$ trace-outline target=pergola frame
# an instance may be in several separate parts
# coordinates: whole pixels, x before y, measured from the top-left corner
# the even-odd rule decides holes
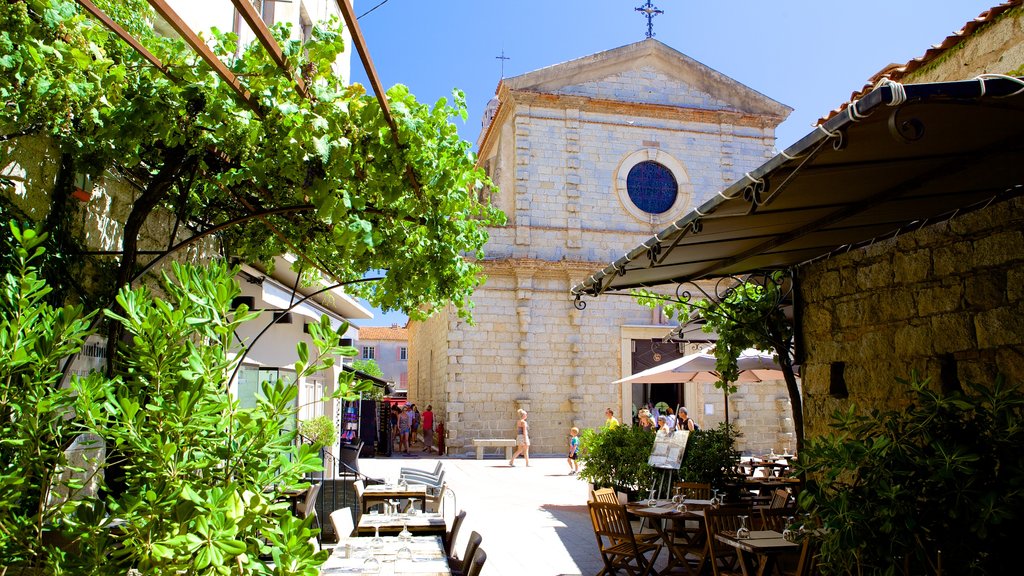
[[[240,100],[260,118],[264,118],[264,112],[259,103],[246,88],[239,77],[230,70],[164,0],[146,0],[149,4],[216,73],[225,82],[230,86]],[[258,218],[299,258],[338,284],[345,284],[334,273],[291,241],[270,222],[268,217],[274,214],[301,212],[295,206],[280,210],[259,211],[245,200],[238,198],[250,215],[216,225],[168,248],[132,277],[133,282],[159,261],[178,250],[231,225]],[[336,0],[352,36],[352,40],[387,123],[396,147],[402,147],[398,137],[398,128],[360,28],[350,0]],[[251,3],[246,0],[231,0],[261,44],[284,74],[295,84],[296,91],[304,98],[310,98],[305,81],[291,70],[280,46]],[[75,0],[80,6],[131,47],[152,65],[172,80],[179,81],[168,68],[139,41],[90,0]],[[406,164],[406,177],[418,195],[421,187],[411,166]],[[118,255],[124,252],[103,252],[109,255]]]

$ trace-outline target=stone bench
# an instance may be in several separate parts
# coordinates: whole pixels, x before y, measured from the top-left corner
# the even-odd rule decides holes
[[[476,450],[476,459],[483,459],[483,452],[485,447],[504,447],[505,451],[505,457],[511,460],[514,451],[516,447],[516,439],[473,439],[472,442]]]

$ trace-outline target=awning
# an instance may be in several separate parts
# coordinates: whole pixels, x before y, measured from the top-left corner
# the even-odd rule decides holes
[[[1001,76],[988,76],[968,81],[909,85],[887,84],[876,89],[772,159],[627,254],[571,289],[576,298],[586,295],[788,268],[913,230],[1024,192],[1024,80]]]

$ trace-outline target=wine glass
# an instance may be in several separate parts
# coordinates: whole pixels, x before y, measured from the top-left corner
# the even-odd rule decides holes
[[[382,550],[384,547],[384,542],[379,533],[379,526],[375,526],[374,535],[370,542],[370,546],[371,550]],[[378,569],[379,571],[379,564]]]
[[[711,507],[716,508],[720,505],[721,501],[718,497],[718,489],[712,489],[712,497],[710,501]]]
[[[681,488],[677,487],[674,490],[674,494],[671,500],[677,509],[682,502],[683,498],[681,492]]]
[[[410,542],[412,538],[412,533],[408,530],[407,525],[403,523],[403,527],[402,531],[398,535],[399,540],[403,542]]]
[[[381,568],[381,563],[376,557],[371,554],[363,561],[362,572],[364,574],[376,574],[380,572]]]
[[[740,522],[740,527],[737,529],[736,534],[737,539],[750,539],[750,531],[746,525],[747,515],[737,515]]]
[[[409,504],[407,508],[407,512],[411,515],[417,515],[420,510],[416,507],[416,503],[418,500],[418,498],[409,498]]]
[[[411,550],[408,546],[402,546],[397,552],[397,561],[411,561],[413,557]]]
[[[407,490],[408,488],[408,482],[404,474],[399,477],[398,487],[402,490]]]
[[[783,537],[786,541],[795,542],[797,534],[794,528],[794,520],[795,520],[793,516],[787,516],[785,520],[785,525],[784,529],[782,533]]]

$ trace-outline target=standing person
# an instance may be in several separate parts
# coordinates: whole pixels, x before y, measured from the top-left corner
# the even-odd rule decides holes
[[[392,403],[390,411],[390,420],[392,444],[398,444],[400,447],[400,436],[399,432],[398,421],[401,410],[397,405],[393,404]]]
[[[644,430],[652,430],[656,428],[656,424],[652,418],[650,411],[646,408],[639,410],[639,426]]]
[[[428,405],[422,415],[422,423],[424,452],[431,452],[433,445],[433,418],[432,405]]]
[[[577,473],[579,469],[578,461],[578,457],[579,437],[578,439],[579,429],[576,427],[572,427],[570,433],[569,450],[567,460],[570,467],[569,475],[573,475]]]
[[[527,411],[521,408],[517,411],[520,417],[516,427],[516,439],[517,449],[509,462],[510,466],[514,466],[515,460],[521,453],[524,457],[527,467],[529,467],[529,451],[530,441],[528,432]]]
[[[405,405],[398,418],[398,424],[400,439],[400,443],[399,450],[405,454],[409,454],[409,439],[411,430],[412,416],[409,405]]]
[[[605,427],[612,429],[617,428],[620,424],[618,420],[615,418],[613,408],[607,408],[605,413],[606,417]]]
[[[413,403],[411,410],[412,422],[411,420],[411,425],[410,446],[417,438],[418,432],[420,424],[420,413],[417,406]]]
[[[688,410],[684,407],[679,407],[678,425],[678,429],[682,430],[693,431],[698,428],[695,422],[688,417]]]
[[[670,430],[674,430],[676,427],[676,417],[672,408],[669,407],[665,409],[666,424]]]

